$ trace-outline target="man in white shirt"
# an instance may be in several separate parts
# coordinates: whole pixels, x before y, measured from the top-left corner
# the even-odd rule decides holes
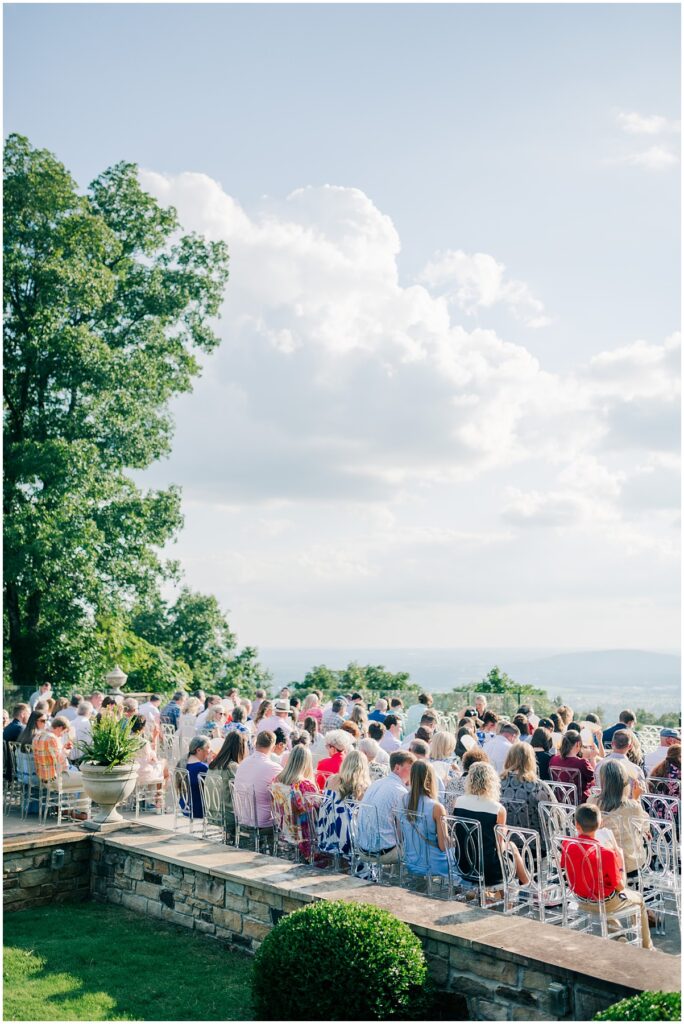
[[[422,728],[432,737],[437,728],[438,722],[438,718],[435,712],[428,710],[423,715],[420,720],[418,728]],[[403,738],[402,749],[410,749],[411,744],[415,738],[416,730]]]
[[[65,718],[70,722],[74,721],[77,715],[79,706],[83,701],[83,696],[74,692],[71,698],[69,707],[60,712],[61,717]]]
[[[289,740],[293,727],[289,714],[289,700],[285,699],[279,699],[274,702],[273,709],[274,713],[260,721],[257,728],[257,732],[267,731],[274,732],[278,728],[282,729],[285,734],[289,745]]]
[[[425,711],[432,707],[433,701],[432,695],[428,693],[421,693],[418,699],[418,703],[411,706],[407,712],[405,722],[405,730],[412,733],[417,729],[421,718]]]
[[[100,711],[104,697],[104,694],[100,691],[93,691],[87,701],[91,704],[94,714]]]
[[[650,775],[654,768],[663,762],[667,755],[668,748],[673,745],[681,743],[681,739],[675,730],[670,728],[663,728],[660,732],[660,746],[645,756],[645,769],[646,775]]]
[[[34,693],[32,693],[29,699],[29,704],[32,710],[34,709],[36,702],[40,699],[49,699],[52,692],[51,684],[47,683],[42,683]]]
[[[386,717],[384,724],[385,730],[384,734],[379,742],[380,748],[385,751],[390,755],[395,751],[401,749],[401,729],[399,720],[396,715],[391,714]]]
[[[161,700],[160,696],[156,694],[152,694],[148,700],[141,705],[138,710],[139,714],[145,717],[146,721],[150,723],[154,726],[158,726],[160,719],[160,708]]]
[[[499,733],[486,743],[485,749],[490,762],[495,768],[499,775],[502,773],[507,755],[511,745],[519,741],[520,735],[520,731],[517,726],[508,722],[504,722],[500,729]]]
[[[90,719],[93,712],[92,705],[87,701],[82,701],[78,706],[76,718],[73,721],[71,729],[73,736],[73,748],[68,752],[68,756],[71,761],[79,760],[82,756],[80,747],[83,742],[90,742],[92,738],[92,727]]]

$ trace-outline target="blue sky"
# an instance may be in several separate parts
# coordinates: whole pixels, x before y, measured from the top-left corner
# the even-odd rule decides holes
[[[192,584],[220,593],[244,639],[258,643],[506,643],[537,644],[540,630],[561,646],[678,646],[677,357],[671,338],[679,323],[679,8],[675,5],[25,5],[5,5],[5,131],[19,131],[58,154],[82,184],[120,158],[144,167],[147,187],[178,206],[184,223],[227,238],[234,255],[223,326],[226,340],[192,397],[178,402],[175,455],[148,475],[152,482],[184,485],[187,527],[178,548]],[[337,275],[333,249],[359,266],[361,283],[347,263]],[[323,246],[303,250],[301,232]]]

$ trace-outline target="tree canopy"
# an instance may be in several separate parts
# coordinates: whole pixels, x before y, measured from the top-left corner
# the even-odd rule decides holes
[[[161,581],[179,577],[176,565],[163,560],[159,552],[182,525],[179,489],[142,490],[129,473],[142,469],[169,452],[172,429],[169,399],[190,389],[200,369],[199,357],[219,344],[211,322],[217,315],[229,273],[226,245],[182,232],[174,208],[163,209],[139,184],[136,165],[121,162],[103,172],[82,195],[67,169],[48,151],[33,148],[26,138],[11,134],[4,148],[4,485],[5,549],[4,565],[6,670],[14,684],[27,685],[41,680],[82,686],[100,676],[115,648],[149,658],[159,645],[126,624],[134,606],[154,602]],[[175,643],[192,642],[192,615],[215,620],[207,650],[187,649],[191,673],[212,672],[233,636],[216,622],[214,599],[183,592],[171,629]]]

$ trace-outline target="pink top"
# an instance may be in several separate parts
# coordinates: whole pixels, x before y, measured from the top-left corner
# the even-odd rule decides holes
[[[281,728],[289,738],[293,728],[290,717],[279,717],[274,714],[263,719],[259,723],[257,727],[257,733],[268,730],[274,733],[276,728]]]
[[[299,722],[303,723],[307,717],[311,717],[315,719],[320,730],[323,714],[322,708],[320,706],[316,706],[304,711],[300,712],[298,718]]]
[[[244,820],[243,824],[256,825],[263,827],[269,826],[272,820],[270,791],[268,787],[273,780],[282,770],[282,766],[277,764],[266,754],[256,751],[240,763],[235,773],[235,789],[255,789],[257,821],[253,821],[253,813],[248,816],[251,820]]]

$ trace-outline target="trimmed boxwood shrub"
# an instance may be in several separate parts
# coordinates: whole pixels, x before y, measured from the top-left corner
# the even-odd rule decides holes
[[[647,1021],[654,1020],[681,1021],[681,993],[645,992],[636,996],[623,999],[595,1016],[593,1020],[606,1021]]]
[[[338,901],[321,901],[294,912],[282,919],[263,941],[255,957],[252,986],[255,1018],[266,1020],[347,1020],[418,1019],[424,1010],[427,967],[421,944],[407,925],[386,911],[368,904],[355,904]]]

